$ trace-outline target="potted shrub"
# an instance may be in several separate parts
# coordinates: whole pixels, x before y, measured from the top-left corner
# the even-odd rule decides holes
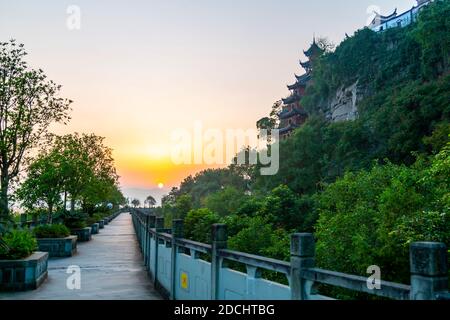
[[[37,242],[35,237],[29,231],[17,229],[5,233],[1,236],[0,253],[0,291],[18,291],[33,290],[37,288],[44,282],[47,277],[48,257],[48,252],[34,252],[37,248]]]
[[[68,213],[63,217],[64,223],[70,230],[72,235],[77,235],[77,241],[82,242],[90,241],[92,239],[91,228],[86,225],[87,214],[81,213]]]
[[[87,217],[86,224],[91,227],[91,233],[94,234],[98,234],[99,232],[100,227],[100,223],[97,221],[101,220],[101,216],[97,214],[94,214],[94,215],[88,218]]]
[[[33,229],[33,231],[37,239],[39,250],[44,252],[48,252],[50,257],[70,257],[76,252],[77,248],[77,235],[70,235],[70,231],[65,225],[61,224],[52,224],[50,225],[41,225]]]

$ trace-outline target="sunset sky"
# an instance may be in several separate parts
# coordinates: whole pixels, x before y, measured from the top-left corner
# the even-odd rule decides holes
[[[195,121],[201,121],[205,128],[232,129],[253,129],[257,120],[267,115],[273,102],[289,94],[286,85],[294,83],[294,73],[302,74],[297,60],[304,59],[302,51],[308,47],[314,35],[328,37],[333,43],[339,43],[345,36],[364,26],[369,16],[368,7],[379,7],[384,14],[389,14],[396,6],[400,12],[414,6],[415,0],[352,0],[342,1],[318,0],[314,1],[298,0],[199,0],[117,1],[95,0],[49,1],[0,0],[0,42],[13,38],[24,44],[29,54],[28,61],[33,67],[44,69],[49,78],[63,85],[62,96],[74,100],[71,123],[65,127],[55,126],[51,129],[57,133],[92,132],[105,137],[108,145],[112,147],[124,194],[142,199],[149,193],[159,197],[189,174],[199,171],[204,166],[176,166],[170,161],[171,135],[174,130],[182,128],[192,130]],[[69,30],[66,24],[68,15],[66,11],[69,5],[77,5],[81,11],[81,30]],[[158,184],[165,186],[158,190]]]

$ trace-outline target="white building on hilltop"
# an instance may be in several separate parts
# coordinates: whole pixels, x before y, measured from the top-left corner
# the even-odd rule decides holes
[[[416,20],[419,13],[421,9],[433,1],[434,0],[417,0],[417,5],[405,12],[399,15],[397,13],[397,9],[390,15],[384,16],[376,12],[374,18],[369,26],[369,28],[376,32],[380,32],[390,28],[399,27],[404,27],[410,24]]]

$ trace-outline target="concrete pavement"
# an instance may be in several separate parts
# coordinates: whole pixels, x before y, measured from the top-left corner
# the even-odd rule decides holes
[[[157,300],[162,299],[155,290],[148,276],[143,264],[143,259],[136,240],[131,220],[131,216],[127,213],[123,213],[104,228],[100,230],[100,234],[94,235],[91,241],[84,243],[78,243],[78,253],[70,258],[53,258],[49,260],[48,271],[48,279],[37,290],[17,293],[0,293],[0,299],[15,300],[144,300]],[[66,281],[72,275],[67,273],[68,266],[79,266],[81,270],[81,290],[69,290],[66,285]]]

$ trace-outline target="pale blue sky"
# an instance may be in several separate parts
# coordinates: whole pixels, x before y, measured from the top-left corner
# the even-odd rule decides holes
[[[414,6],[415,0],[349,0],[345,1],[261,0],[238,0],[222,1],[206,0],[148,1],[74,0],[70,1],[54,0],[25,1],[21,0],[0,0],[0,42],[13,38],[26,45],[30,63],[44,69],[50,78],[63,85],[63,94],[74,100],[73,120],[67,128],[56,128],[56,132],[91,131],[107,137],[107,142],[113,147],[124,188],[152,188],[162,180],[168,187],[178,183],[189,171],[171,169],[172,177],[153,166],[155,154],[164,149],[173,128],[190,127],[195,120],[203,120],[205,127],[224,128],[253,128],[257,120],[268,113],[273,102],[289,94],[285,85],[294,82],[294,73],[301,73],[298,62],[314,35],[327,37],[336,43],[365,24],[369,16],[367,7],[378,6],[385,15],[398,6],[400,12]],[[66,26],[66,10],[69,5],[78,5],[81,10],[81,31],[69,31]]]

